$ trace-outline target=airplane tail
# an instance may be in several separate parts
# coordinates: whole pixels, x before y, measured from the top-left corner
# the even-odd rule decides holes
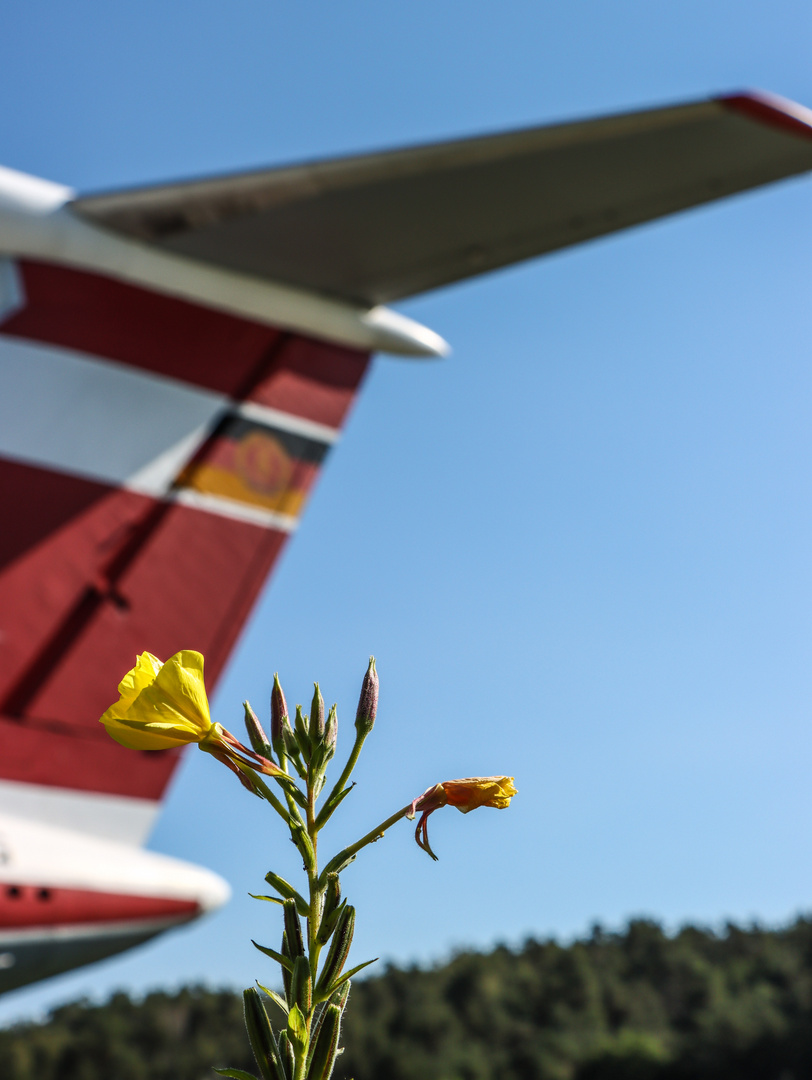
[[[164,658],[185,647],[205,653],[209,686],[214,685],[257,594],[293,529],[326,455],[336,438],[367,368],[368,352],[324,342],[73,267],[29,259],[0,261],[0,484],[5,493],[6,515],[0,545],[0,811],[134,844],[142,843],[179,757],[175,751],[134,754],[111,741],[97,721],[114,696],[116,682],[145,647]]]

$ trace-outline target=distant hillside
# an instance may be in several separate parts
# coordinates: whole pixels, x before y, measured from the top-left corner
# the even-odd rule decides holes
[[[346,1051],[336,1070],[336,1080],[627,1080],[807,1080],[812,1076],[812,920],[802,919],[784,930],[728,928],[721,936],[690,927],[669,938],[655,922],[633,921],[623,933],[612,934],[596,929],[590,937],[565,948],[553,941],[529,941],[519,950],[499,948],[489,954],[463,953],[435,970],[393,968],[353,986],[344,1030]],[[194,987],[172,995],[156,993],[137,1003],[120,993],[102,1007],[80,1002],[55,1011],[46,1023],[22,1025],[0,1032],[0,1077],[4,1080],[212,1080],[211,1063],[254,1069],[243,1028],[239,995]]]

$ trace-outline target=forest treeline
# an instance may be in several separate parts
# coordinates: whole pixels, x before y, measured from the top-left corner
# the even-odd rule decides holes
[[[528,940],[519,950],[500,947],[489,953],[464,952],[434,969],[392,967],[353,986],[343,1031],[345,1052],[338,1062],[334,1080],[697,1080],[806,1080],[812,1076],[812,919],[804,918],[781,930],[728,926],[722,934],[688,926],[670,937],[654,922],[636,919],[618,934],[595,928],[589,937],[566,946],[550,941]],[[56,1009],[43,1023],[23,1024],[0,1031],[0,1077],[4,1080],[214,1080],[210,1065],[229,1065],[255,1071],[243,1027],[241,995],[193,986],[172,994],[154,993],[137,1002],[121,992],[102,1005],[79,1002]]]

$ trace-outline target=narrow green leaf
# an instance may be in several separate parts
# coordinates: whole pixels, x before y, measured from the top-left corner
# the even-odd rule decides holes
[[[295,752],[287,754],[287,760],[292,762],[296,771],[301,779],[306,782],[308,775],[307,768],[302,761],[301,758],[298,746],[295,746]]]
[[[279,785],[285,791],[292,796],[299,806],[307,810],[308,806],[307,799],[291,776],[276,774],[273,778]]]
[[[356,786],[355,781],[339,793],[329,798],[318,814],[316,820],[316,825],[319,830],[323,827],[343,800]]]
[[[360,971],[378,960],[380,958],[373,958],[372,960],[361,963],[344,974],[335,982],[331,988],[331,993],[333,993]]]
[[[277,962],[290,974],[293,969],[293,963],[291,959],[269,948],[260,945],[252,939],[252,943],[258,950]]]
[[[289,1008],[288,1004],[282,996],[257,981],[257,985],[283,1012],[286,1016],[288,1014]]]
[[[303,896],[289,883],[285,879],[270,870],[265,876],[266,882],[272,887],[285,899],[292,899],[296,901],[296,906],[298,911],[301,916],[306,918],[309,913],[309,905]]]
[[[328,863],[319,879],[319,885],[322,889],[326,883],[328,874],[333,873],[337,874],[341,872],[355,860],[356,854],[347,854],[349,849],[344,849]]]
[[[283,906],[284,901],[280,898],[266,895],[256,894],[249,893],[248,894],[250,898],[274,903]]]
[[[223,1076],[231,1078],[234,1080],[259,1080],[256,1076],[244,1070],[233,1068],[214,1068],[213,1071]]]

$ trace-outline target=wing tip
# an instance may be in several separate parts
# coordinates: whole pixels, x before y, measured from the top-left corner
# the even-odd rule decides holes
[[[782,96],[759,90],[747,90],[721,96],[716,99],[722,106],[757,121],[807,139],[812,139],[812,110]]]
[[[362,320],[372,335],[373,347],[383,352],[416,358],[445,358],[450,352],[450,346],[442,337],[427,327],[387,307],[378,306],[371,309],[362,316]]]

